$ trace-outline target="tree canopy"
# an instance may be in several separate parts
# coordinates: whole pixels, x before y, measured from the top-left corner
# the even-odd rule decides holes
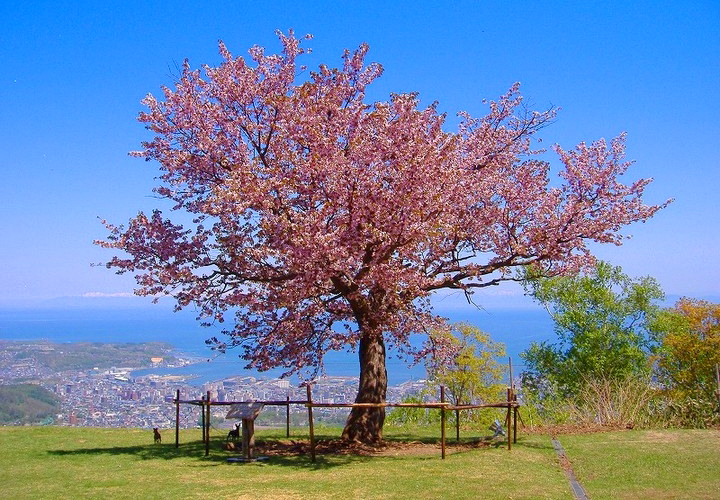
[[[433,364],[432,359],[428,365],[428,372],[432,382],[444,386],[448,389],[451,402],[456,405],[480,404],[500,401],[501,394],[504,387],[500,384],[507,368],[499,361],[506,353],[504,344],[493,341],[488,334],[467,323],[452,324],[452,331],[435,333],[446,338],[455,354],[448,360],[444,358]]]
[[[706,401],[716,401],[718,386],[716,368],[720,363],[720,305],[699,299],[683,298],[677,302],[673,308],[662,311],[653,323],[653,330],[659,340],[658,357],[658,366],[659,378],[667,390],[677,392],[680,397],[693,397]]]
[[[657,281],[649,276],[632,280],[620,268],[601,261],[589,272],[546,278],[536,278],[529,272],[526,288],[538,302],[545,306],[553,317],[558,343],[534,344],[522,354],[528,365],[524,378],[526,383],[542,384],[545,380],[555,385],[564,395],[576,395],[586,380],[618,379],[650,373],[651,367],[648,358],[651,348],[650,324],[659,308],[656,303],[665,296]]]
[[[531,111],[525,107],[516,83],[480,119],[463,112],[457,132],[447,132],[436,104],[421,108],[417,93],[393,94],[388,101],[365,103],[366,88],[383,72],[379,63],[365,64],[368,45],[344,53],[341,68],[320,67],[311,73],[297,63],[306,41],[278,32],[283,51],[269,55],[260,46],[249,49],[250,59],[233,56],[221,42],[222,64],[192,70],[187,60],[173,90],[164,86],[162,100],[148,94],[143,102],[149,108],[138,117],[154,135],[135,155],[158,162],[162,172],[156,194],[173,202],[172,211],[191,214],[182,225],[159,212],[137,214],[126,227],[106,223],[110,235],[100,245],[125,252],[109,260],[108,267],[135,274],[140,295],[172,295],[180,308],[195,304],[206,321],[223,321],[228,312],[235,316],[225,338],[213,340],[220,349],[239,346],[248,365],[260,369],[283,366],[287,373],[320,370],[325,352],[355,347],[360,355],[360,402],[384,402],[387,379],[385,369],[386,341],[411,357],[423,357],[433,345],[414,350],[409,335],[439,326],[428,300],[435,290],[451,288],[467,292],[513,278],[512,269],[534,263],[550,274],[566,273],[591,260],[586,241],[620,244],[622,226],[651,217],[661,207],[643,204],[642,194],[650,179],[624,184],[619,181],[630,165],[624,158],[624,134],[608,143],[603,139],[568,150],[555,146],[561,165],[559,181],[551,185],[550,168],[533,141],[538,131],[555,117],[555,110]],[[349,439],[379,440],[384,414],[383,410],[353,410],[344,436]]]

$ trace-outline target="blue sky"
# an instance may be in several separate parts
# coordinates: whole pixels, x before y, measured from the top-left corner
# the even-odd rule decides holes
[[[627,157],[636,161],[628,178],[655,177],[645,199],[653,204],[675,197],[675,202],[649,222],[625,230],[634,237],[620,248],[598,248],[596,253],[634,276],[653,275],[669,295],[720,298],[720,224],[718,138],[720,134],[720,2],[511,2],[507,1],[411,2],[221,2],[151,2],[115,1],[36,2],[5,0],[0,5],[0,66],[1,219],[0,272],[0,305],[39,303],[55,298],[123,295],[132,291],[132,280],[89,264],[109,259],[110,253],[91,244],[106,235],[98,216],[119,224],[159,203],[150,196],[158,166],[126,155],[149,136],[136,119],[144,95],[172,82],[186,56],[193,66],[219,63],[217,40],[222,39],[236,56],[255,44],[278,50],[274,30],[292,28],[300,35],[312,32],[310,68],[321,62],[338,65],[343,49],[370,43],[369,59],[383,64],[386,73],[373,85],[372,100],[386,99],[391,92],[418,91],[426,103],[437,100],[453,126],[456,111],[484,114],[483,98],[495,99],[517,80],[527,101],[541,109],[553,105],[562,108],[558,121],[543,132],[544,141],[570,148],[579,142],[628,133]],[[496,287],[479,301],[485,304],[523,303],[516,287]]]

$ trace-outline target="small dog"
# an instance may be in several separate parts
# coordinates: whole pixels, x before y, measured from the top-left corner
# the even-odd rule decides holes
[[[237,423],[233,425],[236,427],[234,429],[229,431],[226,440],[227,441],[233,440],[234,441],[238,439],[239,437],[241,424]]]
[[[161,443],[162,438],[158,428],[153,428],[154,436],[154,442],[157,444]]]

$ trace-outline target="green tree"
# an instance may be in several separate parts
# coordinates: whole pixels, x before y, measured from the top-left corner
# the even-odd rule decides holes
[[[714,401],[717,388],[716,373],[716,365],[720,364],[720,305],[702,300],[683,298],[673,308],[662,310],[653,323],[652,328],[659,342],[657,367],[659,377],[667,391],[680,398],[689,397],[699,398],[705,401]]]
[[[623,273],[621,268],[612,266],[605,262],[598,262],[591,271],[568,276],[544,278],[530,272],[525,275],[525,288],[553,317],[558,343],[534,343],[521,355],[527,363],[522,382],[539,392],[550,388],[559,391],[561,397],[577,396],[587,380],[621,380],[628,377],[646,376],[650,371],[649,355],[651,344],[648,323],[658,309],[654,302],[663,299],[663,292],[655,279],[648,277],[633,280]]]
[[[500,401],[504,387],[501,383],[504,372],[504,367],[499,360],[506,352],[504,343],[494,342],[489,335],[476,327],[465,323],[457,323],[449,331],[436,331],[433,335],[435,342],[445,344],[444,352],[454,353],[450,358],[434,359],[428,363],[428,372],[431,384],[445,386],[449,400],[455,405],[477,404]],[[460,412],[456,411],[455,416],[459,422]]]

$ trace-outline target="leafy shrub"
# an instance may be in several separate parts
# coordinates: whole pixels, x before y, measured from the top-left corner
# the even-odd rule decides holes
[[[390,425],[399,426],[403,426],[416,425],[421,426],[439,423],[440,419],[440,411],[436,409],[413,407],[396,407],[388,412],[385,422]],[[421,393],[404,397],[401,402],[406,403],[423,403],[429,391],[426,390]]]
[[[718,412],[718,405],[717,401],[705,399],[701,397],[683,396],[676,394],[675,397],[668,397],[663,408],[664,412],[664,424],[669,427],[690,428],[706,428],[720,425],[720,415]]]

